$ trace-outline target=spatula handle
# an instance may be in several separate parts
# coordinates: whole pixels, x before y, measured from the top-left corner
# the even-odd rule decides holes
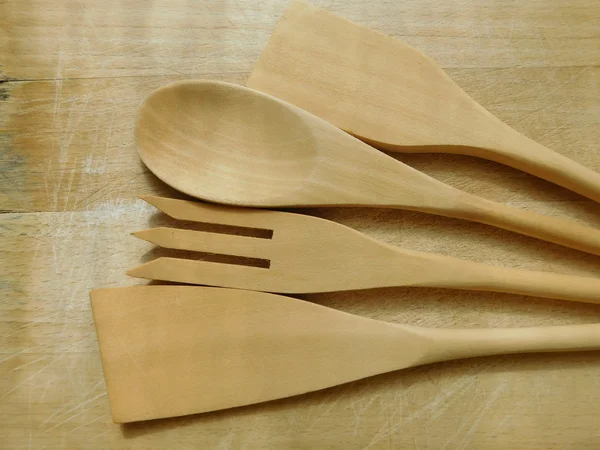
[[[464,219],[482,223],[509,230],[514,232],[600,256],[600,230],[578,224],[569,220],[543,215],[494,202],[462,192],[457,204],[446,210],[437,210],[436,213],[452,217]]]
[[[521,353],[548,352],[600,350],[600,324],[589,324],[539,327],[517,328],[461,329],[420,329],[416,331],[434,342],[423,363],[490,355]]]
[[[512,136],[500,147],[488,152],[484,149],[473,149],[474,154],[518,169],[561,186],[600,203],[600,174],[554,151],[511,129],[506,133]]]

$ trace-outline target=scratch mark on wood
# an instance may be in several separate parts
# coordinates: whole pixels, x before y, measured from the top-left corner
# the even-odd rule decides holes
[[[62,88],[63,84],[62,75],[62,50],[59,48],[57,63],[55,82],[55,96],[54,103],[53,120],[55,124],[60,117],[60,100],[62,97]]]
[[[79,404],[75,407],[61,415],[61,417],[77,409],[81,409],[87,404],[98,399],[107,395],[108,394],[104,392],[93,398]],[[83,413],[83,410],[82,410],[68,417],[57,424],[49,428],[42,433],[45,434],[54,429],[68,422]]]
[[[470,442],[471,435],[474,433],[486,412],[497,402],[500,396],[506,389],[506,383],[502,383],[490,394],[488,398],[480,408],[476,414],[476,417],[474,421],[473,420],[469,429],[463,438],[457,450],[461,450],[466,448]]]
[[[108,429],[110,430],[106,430],[101,433],[98,434],[90,438],[90,442],[91,440],[92,442],[102,436],[106,434],[112,430]]]
[[[71,433],[82,428],[87,426],[95,422],[108,416],[108,414],[103,414],[99,416],[86,423],[79,426],[69,431]]]
[[[2,399],[6,397],[10,394],[15,391],[20,387],[31,380],[46,369],[51,363],[48,364],[41,369],[37,371],[33,374],[21,382],[16,385],[11,389],[3,394],[0,398],[1,399]]]
[[[217,450],[221,449],[222,450],[228,450],[232,448],[233,448],[233,446],[234,430],[231,430],[227,435],[223,436],[218,443],[215,448]]]
[[[69,351],[73,350],[73,349],[82,344],[86,342],[88,336],[87,336],[81,340],[74,343],[68,345],[57,351],[60,355],[57,359],[56,354],[53,355],[51,361],[44,367],[38,372],[35,375],[45,370],[50,366],[55,363],[60,361],[65,358]],[[40,402],[42,402],[46,395],[48,387],[50,383],[49,381],[45,386],[44,390],[40,398]]]
[[[445,390],[428,401],[417,410],[405,419],[388,430],[382,431],[386,425],[383,426],[367,446],[362,450],[366,450],[374,447],[379,442],[389,435],[394,433],[406,425],[412,422],[424,414],[434,410],[441,404],[452,397],[455,394],[468,386],[473,384],[476,381],[477,373],[469,377],[464,377],[452,384],[451,387]]]
[[[27,363],[12,369],[11,371],[16,371],[21,370],[26,367],[39,361],[46,359],[48,356],[46,355]]]
[[[16,353],[12,354],[9,356],[1,360],[0,359],[0,364],[5,362],[18,356],[32,349],[33,347],[34,346],[30,346]]]
[[[480,418],[483,413],[492,406],[493,403],[488,405],[490,397],[481,405],[473,409],[472,405],[476,404],[478,399],[477,399],[474,394],[469,405],[463,405],[466,411],[471,411],[468,415],[463,416],[459,427],[448,438],[440,450],[444,450],[458,438],[465,428],[469,427],[469,431],[464,436],[459,445],[463,445],[465,441],[475,429],[481,419]],[[504,383],[498,387],[505,391],[505,383]],[[497,388],[494,393],[499,390]]]
[[[65,412],[61,412],[70,406],[70,405],[74,404],[76,400],[74,400],[67,403],[60,408],[56,409],[53,413],[40,423],[40,427],[47,423],[53,418],[58,415],[59,417],[67,414],[75,410],[79,405],[72,408]],[[80,397],[86,398],[89,393],[94,391],[98,386],[102,384],[102,380],[97,382]]]
[[[335,393],[335,397],[332,402],[330,399],[330,404],[310,425],[305,431],[306,432],[310,431],[319,421],[323,419],[340,400],[343,395],[352,384],[347,384],[342,387],[332,390],[332,393]]]

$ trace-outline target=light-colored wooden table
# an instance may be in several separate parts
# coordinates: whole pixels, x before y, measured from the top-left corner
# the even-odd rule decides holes
[[[205,449],[379,448],[388,449],[600,449],[600,354],[516,355],[443,363],[390,374],[291,399],[215,413],[120,426],[111,422],[88,297],[90,288],[144,283],[124,276],[124,271],[152,255],[152,247],[129,236],[129,232],[146,227],[156,212],[135,197],[145,193],[177,195],[144,169],[135,151],[131,129],[136,106],[154,88],[182,78],[209,78],[244,83],[286,5],[287,1],[157,0],[6,0],[1,3],[0,166],[0,447],[7,449]],[[516,129],[600,172],[600,3],[592,0],[532,0],[526,1],[468,0],[343,1],[323,0],[315,4],[354,21],[396,37],[428,53],[472,96]],[[393,243],[501,265],[593,276],[600,275],[600,258],[478,224],[408,212],[350,208],[309,212],[336,220]],[[371,317],[428,326],[509,326],[600,322],[600,306],[510,295],[407,288],[306,296],[308,300]],[[512,169],[469,157],[434,155],[400,155],[399,159],[445,182],[496,201],[600,226],[600,206],[565,190]]]

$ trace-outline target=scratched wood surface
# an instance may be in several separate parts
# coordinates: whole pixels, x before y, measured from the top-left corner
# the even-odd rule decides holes
[[[1,3],[0,166],[0,378],[1,448],[11,449],[290,448],[463,449],[600,449],[600,353],[505,356],[438,364],[382,376],[291,399],[215,413],[120,426],[111,423],[88,297],[90,288],[144,283],[124,276],[124,271],[155,254],[151,246],[130,237],[128,233],[164,219],[135,197],[144,193],[177,195],[146,171],[137,157],[132,136],[132,122],[137,104],[154,88],[182,78],[209,78],[244,83],[287,1],[157,0],[6,0]],[[589,0],[534,0],[523,2],[489,0],[320,1],[314,3],[356,22],[397,37],[431,55],[471,95],[513,127],[600,172],[600,2]],[[402,211],[356,209],[307,211],[331,218],[392,243],[507,266],[598,276],[600,258],[481,225]],[[426,326],[469,327],[600,322],[600,307],[511,295],[403,288],[306,296],[308,300],[371,317]],[[512,205],[600,226],[600,206],[565,190],[506,167],[467,157],[435,155],[402,155],[398,158],[452,185]]]

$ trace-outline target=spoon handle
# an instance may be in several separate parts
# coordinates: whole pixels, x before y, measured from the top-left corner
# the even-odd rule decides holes
[[[573,301],[600,304],[600,278],[567,275],[558,273],[532,271],[494,266],[435,254],[429,254],[423,253],[420,258],[427,258],[427,266],[438,278],[415,284],[419,286],[483,291],[500,292]]]
[[[600,230],[579,224],[569,220],[543,215],[520,209],[511,207],[463,192],[461,192],[455,204],[448,208],[418,208],[424,212],[430,212],[450,217],[458,218],[486,224],[582,251],[600,256]]]
[[[414,327],[415,332],[435,342],[428,351],[422,363],[426,363],[472,357],[519,353],[578,351],[600,350],[600,323],[588,324],[517,328],[443,329],[421,328]]]

